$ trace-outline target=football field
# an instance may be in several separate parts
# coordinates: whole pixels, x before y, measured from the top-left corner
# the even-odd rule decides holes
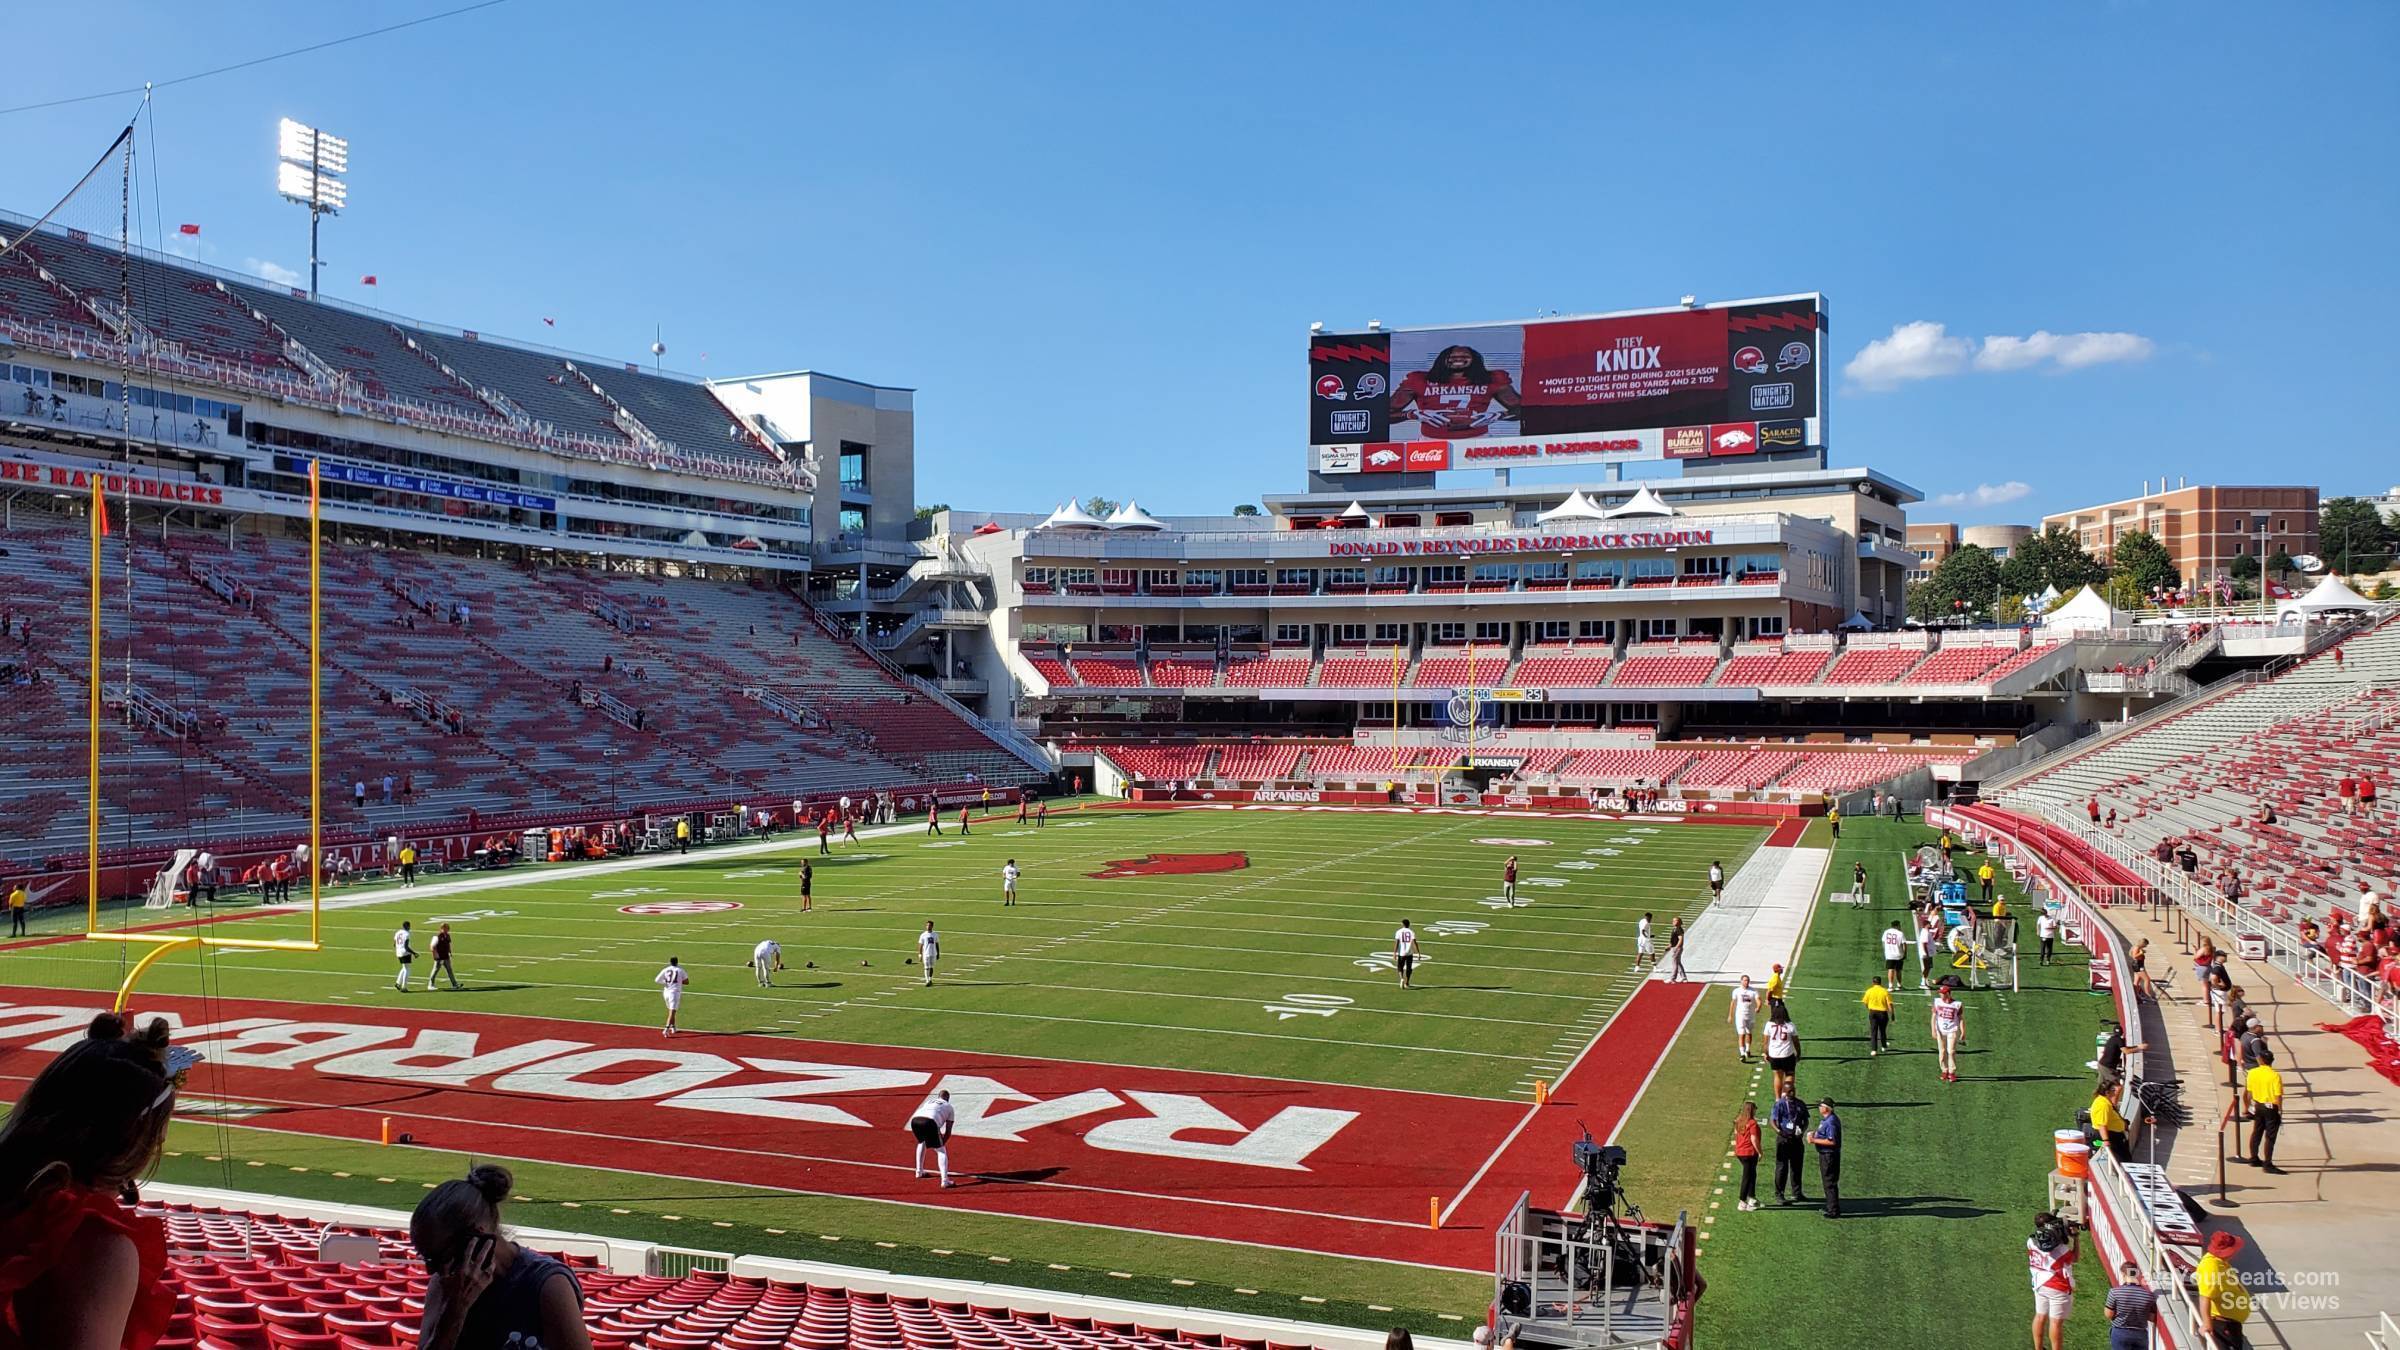
[[[1403,1296],[1469,1297],[1488,1270],[1491,1220],[1526,1187],[1553,1204],[1573,1179],[1563,1158],[1523,1156],[1535,1082],[1560,1083],[1605,1028],[1629,1053],[1584,1067],[1596,1131],[1623,1114],[1690,1009],[1619,1019],[1642,980],[1631,969],[1635,920],[1699,912],[1712,859],[1736,871],[1766,832],[1736,825],[1303,809],[1056,811],[1042,830],[992,817],[966,838],[905,827],[818,855],[815,837],[614,864],[434,878],[414,893],[383,885],[328,893],[323,953],[177,953],[145,976],[137,1007],[176,1016],[209,1059],[188,1085],[171,1178],[406,1208],[402,1188],[453,1172],[461,1155],[505,1157],[536,1169],[528,1189],[564,1211],[520,1220],[724,1249],[937,1269],[963,1249],[1015,1268],[1000,1277],[1137,1295],[1144,1280],[1230,1302],[1318,1299],[1387,1311]],[[37,937],[0,952],[0,1070],[16,1082],[116,984],[129,958],[114,945]],[[914,1177],[905,1119],[937,1085],[959,1108],[954,1189]],[[693,974],[675,1039],[662,1037],[655,973],[673,955]],[[305,932],[304,916],[230,908],[215,933],[287,938]],[[425,989],[433,931],[451,925],[463,989]],[[1421,935],[1414,989],[1400,989],[1391,954],[1403,918]],[[406,919],[417,937],[411,990],[394,988],[393,932]],[[749,964],[761,939],[780,942],[786,968],[761,988]],[[942,948],[930,987],[912,956],[929,920]],[[1018,904],[1003,906],[999,871],[1012,857],[1023,872]],[[1520,858],[1519,905],[1500,899],[1502,864]],[[800,909],[802,860],[814,864],[813,909]],[[387,1118],[412,1146],[376,1146]]]

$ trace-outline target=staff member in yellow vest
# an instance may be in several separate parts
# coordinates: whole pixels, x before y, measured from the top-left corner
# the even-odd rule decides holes
[[[2221,1350],[2244,1350],[2248,1345],[2243,1326],[2251,1312],[2251,1300],[2240,1274],[2231,1263],[2245,1245],[2242,1238],[2227,1231],[2211,1235],[2204,1256],[2195,1270],[2195,1291],[2201,1300],[2214,1346]]]
[[[2284,1085],[2271,1051],[2261,1047],[2256,1052],[2258,1062],[2247,1072],[2245,1084],[2250,1101],[2251,1134],[2248,1160],[2270,1174],[2280,1175],[2282,1170],[2274,1164],[2274,1149],[2280,1125]]]
[[[1878,979],[1868,985],[1861,999],[1868,1012],[1869,1026],[1870,1055],[1875,1056],[1890,1048],[1889,1034],[1892,1006],[1892,993],[1882,980]]]
[[[403,843],[399,853],[399,862],[402,885],[411,886],[416,884],[418,852],[413,842]]]
[[[2123,1090],[2121,1082],[2105,1081],[2097,1090],[2089,1108],[2090,1125],[2119,1163],[2130,1161],[2129,1123],[2117,1106],[2117,1099]]]
[[[27,915],[29,904],[29,894],[20,882],[11,886],[7,895],[7,900],[12,936],[24,936],[27,932]]]
[[[1980,886],[1980,898],[1988,903],[1994,900],[1996,871],[1991,861],[1987,858],[1977,869],[1976,876]]]

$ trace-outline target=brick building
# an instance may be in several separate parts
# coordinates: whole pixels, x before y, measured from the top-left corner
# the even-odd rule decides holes
[[[2247,555],[2270,559],[2279,552],[2295,556],[2319,552],[2319,488],[2294,486],[2209,486],[2166,488],[2128,499],[2045,516],[2041,528],[2063,528],[2076,536],[2088,552],[2106,559],[2121,535],[2146,530],[2164,544],[2181,578],[2188,582],[2226,575],[2236,559]]]

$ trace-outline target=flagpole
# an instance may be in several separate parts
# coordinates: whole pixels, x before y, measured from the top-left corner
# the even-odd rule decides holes
[[[321,718],[321,520],[318,461],[309,461],[309,704],[310,812],[309,835],[310,943],[321,942]]]
[[[92,494],[90,553],[88,724],[87,877],[87,931],[97,928],[100,881],[99,849],[102,682],[102,643],[101,632],[103,551],[102,540],[106,530],[104,476],[95,471],[89,475]]]

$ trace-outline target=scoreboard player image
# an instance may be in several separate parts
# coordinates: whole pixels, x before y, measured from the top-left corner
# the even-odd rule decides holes
[[[1462,344],[1443,345],[1423,365],[1400,378],[1391,398],[1390,417],[1394,439],[1408,438],[1403,425],[1413,417],[1419,435],[1433,439],[1458,440],[1517,434],[1522,407],[1513,368],[1522,362],[1522,341],[1515,349],[1488,360],[1480,349]],[[1401,333],[1393,335],[1392,367],[1404,370],[1417,364],[1404,349],[1411,334]]]

